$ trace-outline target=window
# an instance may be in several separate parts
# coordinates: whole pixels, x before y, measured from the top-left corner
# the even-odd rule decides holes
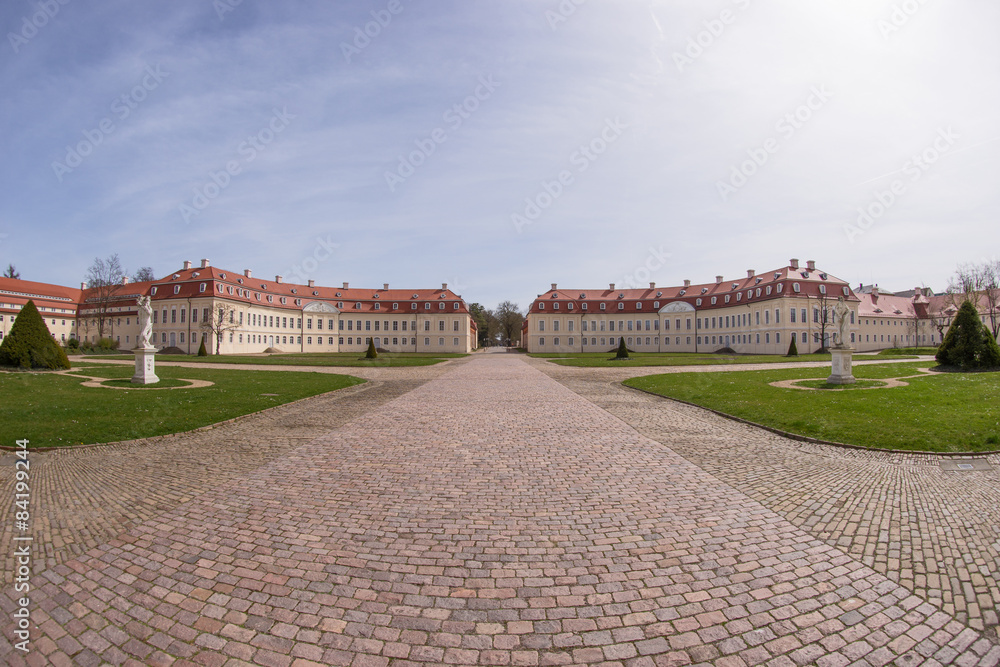
[[[444,331],[445,329],[445,324],[444,320],[440,320],[438,324],[440,325],[438,327],[439,331]]]
[[[175,309],[171,309],[171,324],[176,323],[177,319],[177,310]]]
[[[556,319],[553,323],[553,331],[559,331],[560,327],[560,321]]]
[[[539,340],[539,344],[540,346],[544,346],[545,344],[545,339],[544,337],[540,337]]]
[[[460,330],[460,324],[457,320],[453,322],[453,331],[457,331],[456,332]]]
[[[606,310],[606,305],[605,303],[601,303],[600,306],[600,310]]]
[[[560,339],[557,337],[553,339],[553,345],[558,346],[560,343]]]
[[[398,310],[398,303],[393,303],[392,306],[392,310]]]
[[[796,311],[793,307],[790,311],[790,322],[792,323],[796,323]]]
[[[206,283],[201,283],[199,287],[199,291],[200,293],[204,293],[206,290]]]

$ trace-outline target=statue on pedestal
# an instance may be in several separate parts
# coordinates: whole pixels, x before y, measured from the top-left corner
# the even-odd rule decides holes
[[[836,347],[840,348],[844,348],[848,347],[850,310],[842,296],[838,300],[834,312],[838,329]]]
[[[143,348],[147,348],[151,347],[152,330],[152,325],[151,321],[152,315],[151,296],[142,296],[137,299],[139,321],[140,325],[140,332],[138,342],[138,347]]]

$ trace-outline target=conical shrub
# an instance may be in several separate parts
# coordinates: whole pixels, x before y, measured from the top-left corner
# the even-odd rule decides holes
[[[791,341],[788,349],[787,356],[791,357],[792,356],[798,356],[798,354],[795,335],[793,334],[791,338]]]
[[[63,349],[53,338],[33,302],[29,300],[17,316],[9,333],[0,344],[0,366],[18,367],[24,369],[69,369],[71,365]]]
[[[936,355],[937,361],[943,365],[955,367],[965,370],[1000,368],[1000,348],[989,329],[982,323],[976,310],[971,301],[967,300],[961,306]]]
[[[365,356],[366,359],[374,359],[378,357],[378,354],[375,347],[372,339],[369,339],[369,344]]]
[[[625,337],[620,337],[620,343],[617,350],[615,359],[629,359],[629,353],[625,341]]]

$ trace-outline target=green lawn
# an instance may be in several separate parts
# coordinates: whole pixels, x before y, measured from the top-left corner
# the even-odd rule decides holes
[[[469,356],[461,353],[379,353],[378,359],[370,360],[364,358],[364,353],[288,353],[265,355],[211,355],[204,357],[193,355],[157,355],[157,362],[183,362],[245,364],[335,367],[394,367],[434,365],[448,359]],[[133,360],[134,356],[130,354],[107,356],[85,356],[84,359],[108,359]]]
[[[746,355],[699,353],[630,353],[629,360],[614,360],[614,352],[602,352],[600,353],[533,353],[528,356],[549,360],[558,365],[581,367],[676,366],[713,365],[729,365],[771,363],[831,362],[831,355],[813,353],[790,357],[779,355]],[[887,350],[877,354],[855,354],[856,360],[887,358],[898,359],[917,358],[913,354]]]
[[[216,385],[203,388],[154,390],[150,388],[127,390],[81,387],[82,379],[51,374],[0,373],[0,443],[12,446],[17,439],[29,438],[32,446],[45,447],[126,440],[184,431],[364,382],[356,377],[321,373],[198,369],[159,366],[155,372],[166,383],[177,378],[209,380]],[[135,370],[129,366],[88,366],[78,371],[83,375],[112,378],[130,378]]]
[[[780,369],[748,372],[682,373],[635,378],[625,381],[626,385],[697,404],[768,426],[810,437],[874,448],[951,452],[1000,450],[1000,373],[951,373],[908,380],[909,386],[896,388],[846,391],[809,391],[771,387],[768,382],[804,378],[826,378],[829,369]],[[915,374],[918,367],[929,365],[924,362],[884,365],[854,366],[855,377],[870,379],[898,377]]]

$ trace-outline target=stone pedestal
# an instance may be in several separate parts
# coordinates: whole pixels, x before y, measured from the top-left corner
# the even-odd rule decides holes
[[[852,373],[852,360],[853,348],[839,348],[835,347],[830,349],[832,356],[832,367],[831,374],[827,379],[827,383],[839,385],[852,384],[856,381]]]
[[[141,347],[131,350],[135,356],[135,372],[131,380],[132,383],[145,385],[159,382],[159,379],[155,373],[155,363],[154,356],[157,351],[156,347]]]

